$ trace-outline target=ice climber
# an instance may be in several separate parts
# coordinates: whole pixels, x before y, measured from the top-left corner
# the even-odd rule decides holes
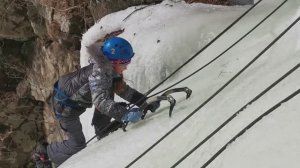
[[[123,72],[131,61],[134,54],[132,47],[128,41],[119,37],[110,37],[100,45],[94,44],[86,48],[90,56],[90,64],[76,71],[60,77],[54,85],[54,90],[52,100],[53,111],[62,129],[66,132],[68,139],[61,142],[47,143],[43,143],[37,146],[33,156],[36,163],[36,167],[51,167],[51,162],[58,166],[74,154],[86,147],[86,140],[83,133],[79,116],[89,108],[95,106],[94,115],[92,121],[92,125],[94,126],[96,135],[100,139],[116,129],[103,131],[101,130],[111,123],[112,118],[120,122],[136,122],[140,120],[142,113],[137,106],[128,111],[123,103],[114,101],[114,94],[118,95],[132,104],[139,106],[145,99],[144,95],[126,84],[123,79]],[[150,103],[148,107],[153,112],[159,107],[160,102]]]

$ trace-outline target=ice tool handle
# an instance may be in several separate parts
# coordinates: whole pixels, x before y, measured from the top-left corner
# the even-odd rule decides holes
[[[149,109],[147,108],[148,104],[158,101],[167,100],[170,104],[169,116],[171,117],[172,113],[173,110],[176,103],[176,100],[170,95],[165,95],[163,96],[157,96],[149,98],[147,98],[147,100],[140,106],[140,110],[144,113],[143,114],[141,118],[141,119],[145,119],[144,118],[146,114]],[[126,132],[126,128],[128,124],[128,122],[124,122],[123,126],[122,127],[123,131]]]
[[[173,110],[176,103],[176,101],[170,94],[178,92],[185,92],[186,94],[186,99],[187,99],[191,96],[192,92],[192,90],[187,87],[184,87],[180,88],[176,88],[170,89],[166,91],[160,96],[148,97],[146,101],[141,106],[142,109],[144,114],[143,114],[142,118],[143,120],[148,110],[147,107],[148,104],[158,101],[165,100],[169,101],[170,105],[169,116],[170,118],[172,115]]]
[[[172,114],[172,112],[176,103],[176,100],[170,95],[163,95],[161,96],[151,97],[146,100],[141,106],[141,110],[143,111],[143,115],[142,118],[143,120],[146,114],[149,109],[147,108],[148,104],[152,104],[151,103],[160,101],[165,100],[169,102],[170,103],[169,116],[170,118]]]

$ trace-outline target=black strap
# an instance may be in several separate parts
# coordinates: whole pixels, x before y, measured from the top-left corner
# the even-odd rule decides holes
[[[54,85],[54,100],[56,100],[62,107],[67,106],[72,108],[73,109],[74,109],[83,108],[79,106],[77,102],[71,99],[60,89],[59,90],[58,83],[57,81]]]

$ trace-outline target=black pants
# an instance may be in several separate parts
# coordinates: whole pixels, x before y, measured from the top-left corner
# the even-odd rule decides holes
[[[95,128],[95,132],[97,136],[98,134],[97,130],[98,131],[99,131],[104,128],[110,123],[111,119],[112,118],[108,116],[101,113],[95,108],[93,117],[92,122],[92,124]]]
[[[79,117],[60,117],[62,118],[58,119],[62,129],[67,133],[68,139],[61,142],[54,142],[48,145],[47,150],[47,152],[51,161],[53,162],[58,166],[74,154],[86,147],[84,134],[83,134],[82,130],[82,126]]]

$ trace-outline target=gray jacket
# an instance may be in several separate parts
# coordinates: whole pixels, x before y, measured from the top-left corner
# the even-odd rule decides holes
[[[131,103],[136,104],[139,100],[144,98],[144,95],[129,86],[124,82],[123,77],[116,74],[112,67],[111,63],[102,56],[100,56],[101,59],[97,60],[97,63],[93,63],[76,71],[63,76],[59,78],[58,83],[58,88],[65,93],[68,97],[79,105],[79,108],[74,108],[66,106],[62,106],[59,102],[54,99],[53,101],[54,109],[56,113],[61,113],[65,117],[74,116],[78,116],[84,112],[85,110],[93,105],[102,113],[107,115],[120,121],[125,111],[127,111],[125,107],[114,101],[114,92],[118,95]],[[144,101],[140,101],[141,103]]]

